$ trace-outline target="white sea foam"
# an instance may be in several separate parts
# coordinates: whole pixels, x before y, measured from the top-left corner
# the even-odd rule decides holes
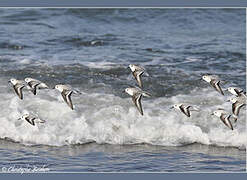
[[[20,60],[19,63],[22,64],[30,64],[31,63],[31,59],[23,58],[25,59]]]
[[[84,65],[90,68],[94,68],[98,69],[96,68],[105,69],[112,69],[110,68],[115,67],[119,64],[111,62],[104,61],[102,62],[83,62],[83,66]]]
[[[74,112],[66,105],[60,96],[60,94],[53,90],[49,90],[39,91],[39,94],[35,96],[28,92],[24,92],[24,100],[22,101],[16,96],[11,88],[8,85],[0,87],[0,107],[0,120],[1,124],[0,129],[0,138],[8,138],[23,144],[42,144],[55,146],[59,146],[71,144],[82,144],[90,142],[117,144],[127,144],[146,143],[155,145],[170,146],[176,146],[185,145],[193,143],[231,147],[235,147],[245,149],[247,136],[245,122],[246,115],[244,108],[240,113],[240,117],[238,121],[234,126],[233,132],[221,122],[219,118],[211,115],[212,111],[218,108],[224,108],[231,113],[231,105],[226,101],[227,97],[222,96],[210,88],[209,89],[195,90],[190,94],[184,95],[177,95],[169,98],[165,97],[155,98],[143,98],[144,117],[140,115],[134,106],[131,99],[127,96],[123,98],[109,94],[83,94],[83,96],[71,96],[75,106]],[[190,104],[196,105],[202,110],[199,112],[192,111],[192,117],[188,118],[180,112],[168,108],[177,102],[184,102]],[[26,122],[17,120],[24,112],[28,112],[37,115],[41,119],[46,120],[46,123],[33,126]]]

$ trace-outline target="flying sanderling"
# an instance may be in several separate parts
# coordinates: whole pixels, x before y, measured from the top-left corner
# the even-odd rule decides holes
[[[233,116],[229,114],[223,109],[219,109],[215,111],[210,115],[214,115],[220,118],[221,121],[228,127],[233,130],[233,128],[230,118]],[[235,119],[237,118],[233,117],[234,120],[237,120]]]
[[[12,84],[15,92],[22,101],[23,97],[23,93],[22,90],[25,86],[24,82],[22,80],[18,80],[14,78],[11,78],[8,82]]]
[[[149,76],[147,72],[146,72],[144,68],[136,65],[130,64],[129,66],[130,70],[131,68],[132,74],[136,80],[140,88],[144,87],[143,86],[142,82],[141,77],[144,73],[148,76]]]
[[[239,114],[241,108],[246,105],[246,98],[244,96],[240,96],[238,97],[233,97],[228,100],[228,102],[231,102],[232,104],[232,110],[233,114],[236,116],[235,123],[237,120],[237,118]]]
[[[45,121],[35,117],[32,117],[27,113],[23,115],[17,120],[25,120],[32,125],[35,126],[35,122],[40,123],[45,123]]]
[[[236,87],[228,87],[227,90],[232,94],[236,96],[240,96],[245,94],[244,93],[243,89]]]
[[[171,109],[174,108],[179,110],[188,117],[192,116],[191,115],[191,111],[199,111],[199,109],[197,109],[197,108],[190,105],[186,105],[182,103],[178,104],[176,104],[171,107]]]
[[[27,77],[29,78],[25,78],[25,82],[27,83],[29,89],[31,89],[31,91],[35,96],[36,94],[37,87],[39,89],[47,89],[48,87],[46,84],[36,79],[31,78]]]
[[[204,80],[209,83],[211,83],[209,84],[217,90],[217,91],[223,95],[224,95],[224,94],[220,86],[220,81],[218,77],[214,75],[205,75],[201,78]]]
[[[143,115],[143,111],[141,101],[142,96],[150,97],[151,95],[148,93],[144,91],[143,91],[139,88],[127,88],[126,87],[125,92],[131,96],[132,96],[132,100],[135,105],[140,113],[142,115]]]
[[[73,106],[71,98],[72,93],[78,94],[82,94],[79,91],[75,90],[74,90],[68,86],[67,85],[59,84],[55,86],[55,90],[56,88],[60,93],[61,91],[61,94],[64,100],[67,104],[72,110],[74,109]]]

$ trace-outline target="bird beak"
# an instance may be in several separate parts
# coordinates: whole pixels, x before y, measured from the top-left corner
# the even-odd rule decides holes
[[[123,90],[122,93],[125,93],[125,90]]]
[[[16,119],[19,120],[21,120],[21,118]]]
[[[210,115],[214,115],[212,112]]]
[[[175,107],[171,106],[170,109],[173,109]]]
[[[225,101],[228,102],[230,102],[230,100]]]
[[[10,79],[8,82],[9,83],[11,83]]]

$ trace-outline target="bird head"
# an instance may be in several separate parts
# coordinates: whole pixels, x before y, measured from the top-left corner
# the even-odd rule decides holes
[[[211,78],[207,75],[203,75],[202,78],[204,81],[209,82],[211,81]]]
[[[8,82],[12,84],[12,85],[16,85],[17,83],[17,79],[13,78],[11,78]]]

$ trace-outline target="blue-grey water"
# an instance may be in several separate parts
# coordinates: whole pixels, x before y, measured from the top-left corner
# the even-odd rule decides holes
[[[210,115],[215,110],[222,107],[231,114],[231,105],[227,100],[232,95],[225,91],[225,96],[221,95],[200,78],[205,74],[217,74],[222,81],[223,90],[232,85],[246,90],[246,9],[51,9],[8,9],[2,8],[0,12],[0,137],[0,171],[4,172],[8,169],[16,170],[27,167],[46,167],[52,172],[220,172],[238,172],[246,170],[246,115],[245,108],[241,109],[237,123],[233,123],[234,131],[230,130],[215,116]],[[59,92],[52,89],[38,91],[36,96],[24,89],[24,100],[19,100],[8,81],[11,77],[22,80],[28,76],[43,81],[51,88],[58,84],[68,84],[84,94],[71,96],[76,110],[73,111],[65,104]],[[144,90],[151,93],[152,97],[142,99],[144,117],[139,114],[128,95],[122,92],[125,88],[136,85],[129,68],[128,64],[138,64],[144,67],[150,76],[143,76]],[[200,112],[193,111],[190,118],[175,110],[169,109],[172,105],[181,102],[199,106]],[[20,116],[27,112],[47,122],[33,126],[26,122],[17,120]]]

